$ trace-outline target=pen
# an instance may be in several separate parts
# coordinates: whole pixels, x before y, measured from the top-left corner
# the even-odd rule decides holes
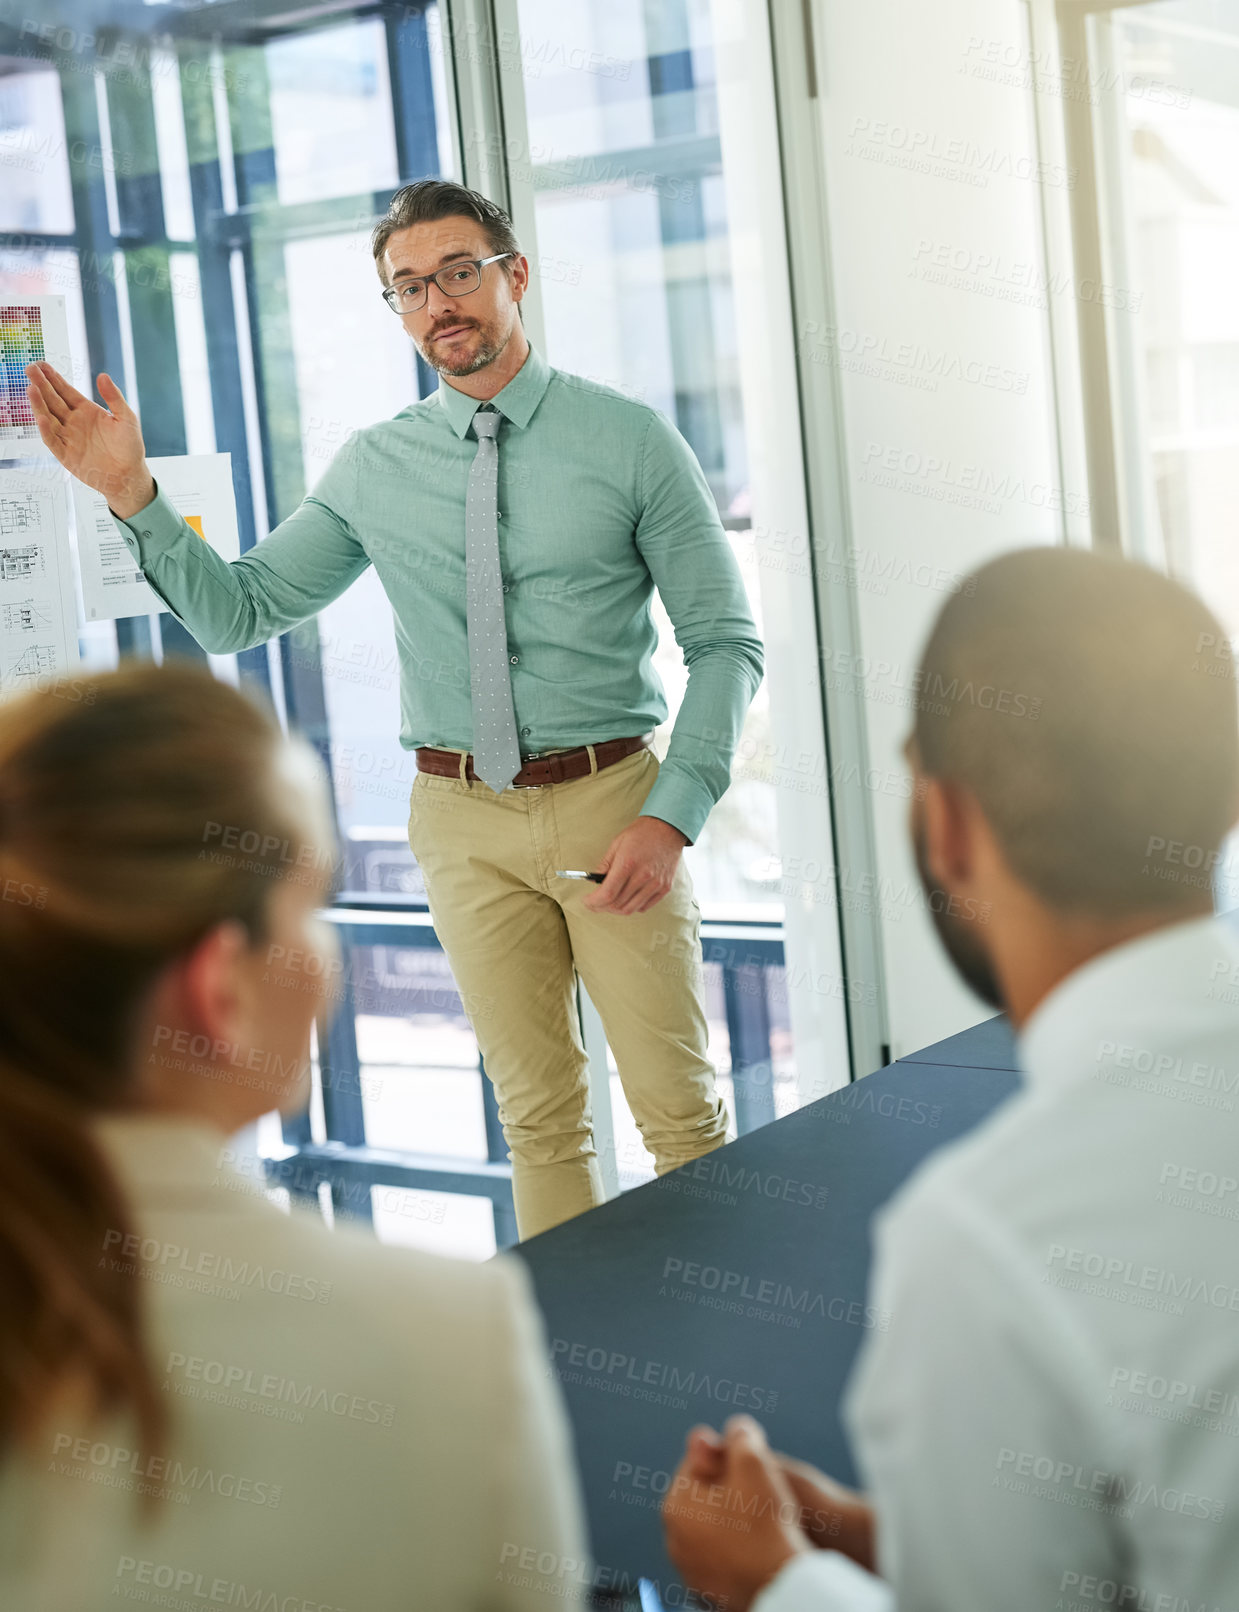
[[[606,877],[605,873],[580,870],[567,870],[561,869],[556,871],[556,876],[570,879],[587,880],[597,883],[602,883]]]

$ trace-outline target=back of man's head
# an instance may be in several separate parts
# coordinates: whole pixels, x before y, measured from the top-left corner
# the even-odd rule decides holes
[[[1043,548],[1011,553],[979,569],[942,610],[921,659],[914,738],[921,774],[963,786],[975,796],[1012,873],[1049,907],[1059,911],[1116,918],[1200,901],[1239,805],[1239,739],[1234,662],[1222,627],[1194,594],[1149,567],[1078,550]]]

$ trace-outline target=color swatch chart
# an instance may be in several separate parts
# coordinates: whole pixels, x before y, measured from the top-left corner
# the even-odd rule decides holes
[[[26,365],[46,358],[40,307],[6,304],[0,307],[0,439],[28,438],[36,428],[27,396]]]

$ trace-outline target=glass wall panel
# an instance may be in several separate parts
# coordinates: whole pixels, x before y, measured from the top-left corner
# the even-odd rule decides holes
[[[1231,6],[1177,0],[1122,9],[1112,22],[1123,89],[1122,115],[1126,133],[1120,182],[1129,214],[1131,306],[1116,311],[1120,335],[1133,338],[1142,362],[1146,403],[1143,424],[1167,563],[1200,590],[1234,637],[1239,635],[1239,557],[1235,513],[1239,498],[1239,311],[1234,292],[1239,278],[1239,13]]]
[[[272,41],[265,46],[279,203],[289,204],[357,194],[392,186],[399,182],[385,37],[382,22],[377,19],[295,34]]]
[[[1160,535],[1161,556],[1168,569],[1196,589],[1220,619],[1233,645],[1239,645],[1239,309],[1234,290],[1239,280],[1239,10],[1217,0],[1162,0],[1145,6],[1123,8],[1096,26],[1112,30],[1105,44],[1113,47],[1119,167],[1111,177],[1109,246],[1123,300],[1112,312],[1115,340],[1134,349],[1142,395],[1137,422],[1139,473],[1151,491],[1150,523]],[[1239,839],[1234,839],[1213,878],[1215,897],[1222,910],[1239,909]],[[1205,648],[1201,669],[1225,669]]]
[[[74,227],[68,148],[58,74],[52,69],[35,68],[0,75],[0,230],[69,233]],[[84,164],[92,154],[85,148],[75,153]]]
[[[662,410],[677,424],[701,463],[745,576],[759,629],[762,625],[753,540],[745,425],[737,355],[737,310],[732,292],[710,15],[706,0],[670,0],[657,6],[626,0],[600,7],[589,0],[520,0],[521,64],[528,121],[526,176],[534,191],[538,258],[549,361],[562,368],[611,385]],[[767,690],[764,683],[749,713],[737,756],[733,785],[688,855],[700,900],[736,910],[777,912],[778,860],[773,789],[754,764],[768,738]],[[663,752],[687,680],[669,621],[659,605],[660,648],[655,663],[666,687],[672,713],[655,741]]]

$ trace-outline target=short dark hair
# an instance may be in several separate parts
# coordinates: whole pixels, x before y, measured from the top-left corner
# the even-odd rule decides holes
[[[414,225],[455,216],[471,218],[481,225],[489,243],[491,252],[520,254],[520,247],[508,214],[494,202],[480,193],[452,181],[435,178],[426,178],[403,186],[393,195],[386,214],[374,228],[371,240],[376,269],[387,284],[381,260],[389,238],[395,232]],[[510,275],[513,266],[512,259],[505,259],[501,265]]]
[[[1012,552],[976,570],[942,609],[923,653],[916,689],[915,745],[922,774],[962,784],[976,797],[1012,871],[1053,909],[1112,918],[1188,904],[1206,891],[1239,803],[1239,731],[1234,662],[1225,631],[1196,594],[1148,566],[1077,549],[1043,548]]]

